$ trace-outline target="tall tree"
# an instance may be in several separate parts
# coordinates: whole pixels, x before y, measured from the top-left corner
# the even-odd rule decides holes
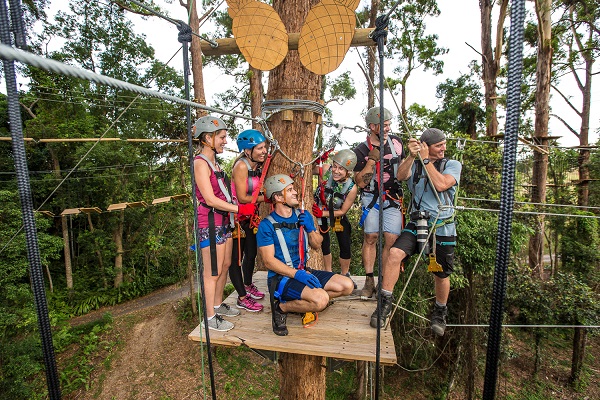
[[[551,18],[552,0],[536,0],[535,5],[537,20],[537,48],[535,110],[535,120],[534,143],[541,148],[534,148],[533,157],[532,186],[531,199],[532,203],[546,203],[546,196],[548,165],[548,132],[550,105],[551,70],[553,49],[552,44],[552,23]],[[542,275],[543,271],[544,215],[535,216],[534,232],[529,241],[529,265],[532,272]]]
[[[496,33],[495,44],[492,43],[492,13],[495,2],[494,0],[481,0],[479,3],[481,15],[481,22],[482,76],[485,92],[485,99],[487,119],[486,130],[486,135],[492,137],[498,135],[497,100],[497,80],[500,70],[500,61],[502,54],[504,35],[504,24],[507,14],[508,0],[501,0],[499,12],[496,27]]]
[[[324,361],[323,357],[308,356],[289,353],[284,353],[281,364],[280,399],[321,399],[325,397],[325,371],[322,367]],[[270,72],[266,100],[298,99],[318,102],[321,97],[322,77],[302,67],[298,52],[291,49],[282,63]],[[285,119],[281,112],[271,118],[270,128],[284,153],[292,157],[299,162],[306,163],[311,160],[316,127],[317,115],[312,113],[309,121],[303,111],[293,111],[291,119]],[[311,6],[317,4],[318,0],[274,0],[273,7],[280,17],[287,31],[291,33],[300,31]],[[276,157],[272,164],[272,173],[290,173],[291,164],[282,157]],[[309,206],[312,196],[312,185],[308,184],[302,190],[304,194],[303,203]],[[302,182],[312,182],[312,168],[305,168]]]

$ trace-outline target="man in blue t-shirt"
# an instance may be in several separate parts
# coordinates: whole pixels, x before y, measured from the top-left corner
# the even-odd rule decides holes
[[[412,194],[411,220],[406,226],[390,250],[387,266],[382,282],[382,295],[380,319],[381,327],[386,324],[394,304],[392,292],[399,276],[401,263],[406,258],[420,251],[417,240],[417,227],[419,219],[428,230],[434,229],[435,238],[430,234],[429,246],[431,253],[435,254],[435,261],[440,264],[442,272],[434,272],[435,292],[435,304],[431,319],[431,329],[437,336],[443,336],[446,328],[447,302],[450,290],[449,276],[453,271],[454,248],[456,244],[456,225],[454,221],[454,198],[460,178],[462,166],[459,161],[444,158],[446,147],[446,137],[440,129],[430,128],[425,130],[418,141],[412,137],[407,145],[411,154],[407,157],[412,160],[411,172],[407,185]],[[370,326],[377,328],[377,308],[371,317]],[[422,160],[414,162],[418,154]]]
[[[261,221],[256,235],[258,250],[268,271],[268,285],[271,299],[272,323],[274,333],[280,336],[288,335],[286,321],[288,312],[303,313],[303,324],[316,320],[316,313],[326,308],[331,298],[350,294],[354,288],[353,281],[348,277],[328,271],[315,270],[305,267],[309,251],[308,246],[319,250],[323,237],[317,232],[312,215],[307,210],[297,211],[299,204],[297,193],[293,186],[294,180],[287,175],[279,174],[267,178],[264,185],[266,198],[274,205],[274,211]],[[302,227],[303,234],[300,240],[300,227]]]

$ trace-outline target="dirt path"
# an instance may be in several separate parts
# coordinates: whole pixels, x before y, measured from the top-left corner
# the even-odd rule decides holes
[[[182,282],[160,289],[145,296],[117,305],[98,309],[82,316],[71,319],[71,326],[76,326],[100,319],[106,313],[110,313],[114,317],[128,314],[139,311],[143,309],[167,303],[172,303],[183,298],[190,296],[189,281]]]

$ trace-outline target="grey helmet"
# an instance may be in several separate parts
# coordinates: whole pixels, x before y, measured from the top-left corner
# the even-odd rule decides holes
[[[226,124],[220,118],[209,115],[197,118],[194,127],[194,137],[197,138],[204,132],[212,133],[223,129],[227,130],[228,128]]]
[[[367,112],[365,119],[367,125],[372,124],[379,125],[380,123],[380,108],[381,107],[377,106],[369,109]],[[384,121],[387,121],[392,119],[392,114],[388,109],[384,108]]]
[[[353,150],[347,149],[342,149],[333,155],[332,160],[348,171],[350,172],[353,171],[357,163],[357,157]]]
[[[283,191],[289,185],[294,183],[294,181],[289,175],[281,174],[277,174],[267,178],[264,183],[265,193],[267,198],[270,199],[275,192]]]

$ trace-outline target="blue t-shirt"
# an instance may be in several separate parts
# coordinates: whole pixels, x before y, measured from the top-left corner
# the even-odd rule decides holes
[[[407,185],[413,196],[414,205],[418,205],[420,210],[428,211],[430,215],[429,225],[431,225],[437,215],[439,202],[433,191],[432,186],[426,176],[422,176],[416,184],[414,183],[413,176],[416,172],[417,163],[412,166],[411,177],[407,180]],[[455,185],[443,192],[438,192],[438,195],[443,205],[453,205],[454,198],[460,178],[462,166],[461,163],[455,160],[448,160],[442,174],[452,175],[456,181]],[[453,223],[440,226],[436,230],[436,234],[442,236],[456,236],[456,225]],[[454,212],[454,208],[444,208],[441,212],[438,218],[438,223],[445,219],[450,218]]]
[[[256,236],[257,246],[262,247],[274,245],[275,251],[275,257],[282,262],[286,262],[276,233],[272,223],[266,218],[260,222]],[[300,263],[299,248],[299,228],[292,229],[281,227],[293,266],[297,269]],[[295,224],[298,220],[295,210],[293,210],[292,214],[288,219],[279,215],[274,211],[269,215],[277,222],[281,222]],[[268,270],[268,277],[270,278],[276,275],[274,271]],[[304,246],[307,255],[308,252],[307,243],[305,241]]]

